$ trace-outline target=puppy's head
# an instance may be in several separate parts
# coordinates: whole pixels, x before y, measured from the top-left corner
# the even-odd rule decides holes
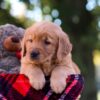
[[[58,60],[58,62],[62,60],[62,58],[66,56],[67,54],[71,52],[72,46],[67,35],[63,32],[61,28],[55,24],[50,22],[41,22],[37,23],[27,29],[24,36],[22,43],[22,57],[26,57],[31,63],[42,63],[46,61],[52,62],[50,61],[54,60]]]

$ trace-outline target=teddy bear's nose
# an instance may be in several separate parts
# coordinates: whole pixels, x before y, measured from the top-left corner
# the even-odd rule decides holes
[[[19,38],[17,37],[13,37],[11,38],[12,42],[16,43],[20,42]]]

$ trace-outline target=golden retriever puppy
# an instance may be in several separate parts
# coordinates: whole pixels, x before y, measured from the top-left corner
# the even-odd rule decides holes
[[[42,21],[44,22],[39,22],[35,24],[27,29],[26,30],[24,37],[22,41],[22,51],[21,68],[20,73],[24,74],[28,77],[33,88],[34,88],[37,90],[41,89],[44,87],[45,83],[45,76],[51,75],[50,76],[50,85],[52,89],[55,93],[60,93],[65,89],[66,85],[66,79],[68,75],[73,74],[79,74],[80,72],[77,66],[72,60],[71,55],[72,45],[66,33],[64,33],[62,29],[54,23],[50,22]]]

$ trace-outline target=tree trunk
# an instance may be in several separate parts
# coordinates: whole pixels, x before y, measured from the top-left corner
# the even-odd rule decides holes
[[[81,70],[83,77],[84,75],[84,80],[85,84],[83,92],[81,96],[81,100],[97,100],[96,96],[97,94],[96,86],[95,75],[95,68],[93,62],[93,54],[92,56],[93,52],[93,51],[94,50],[89,47],[85,45],[82,45],[79,41],[79,45],[78,43],[73,45],[75,45],[74,48],[75,46],[73,54],[75,56],[73,58],[74,60],[79,66]]]

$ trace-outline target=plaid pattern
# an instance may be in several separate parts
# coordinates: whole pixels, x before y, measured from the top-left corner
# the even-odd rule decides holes
[[[76,100],[76,99],[82,91],[84,86],[84,81],[82,76],[80,75],[70,75],[66,81],[67,83],[66,89],[64,90],[62,94],[55,94],[50,88],[50,86],[49,77],[46,77],[47,82],[46,83],[45,87],[41,90],[37,91],[31,87],[31,85],[29,83],[28,78],[21,74],[9,74],[1,73],[0,76],[0,100]]]

